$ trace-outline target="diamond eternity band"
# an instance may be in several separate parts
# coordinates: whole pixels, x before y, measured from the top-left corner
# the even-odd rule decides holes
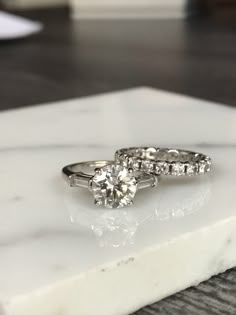
[[[129,148],[124,148],[116,151],[115,156],[116,161],[118,161],[123,165],[130,168],[147,173],[152,174],[160,175],[161,174],[165,175],[180,176],[190,176],[208,173],[210,171],[212,163],[210,157],[201,153],[191,151],[175,149],[166,148],[150,147],[133,147]]]

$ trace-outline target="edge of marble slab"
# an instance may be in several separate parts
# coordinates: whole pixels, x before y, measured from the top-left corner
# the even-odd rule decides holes
[[[24,111],[25,110],[32,110],[40,108],[45,106],[53,106],[62,105],[65,103],[70,102],[87,100],[88,99],[101,98],[114,95],[118,95],[124,93],[130,92],[134,93],[147,91],[152,92],[168,95],[175,96],[181,98],[189,99],[198,101],[202,103],[206,103],[209,105],[231,108],[233,105],[229,104],[218,102],[212,100],[208,100],[194,96],[182,93],[175,92],[170,90],[161,89],[143,85],[144,86],[140,86],[128,88],[105,92],[98,93],[91,95],[87,95],[76,97],[67,98],[48,102],[36,103],[32,105],[26,105],[19,107],[0,110],[0,114]]]
[[[236,243],[236,215],[218,222],[212,225],[184,235],[158,246],[153,246],[133,255],[106,265],[99,266],[95,269],[64,280],[22,296],[16,296],[9,299],[2,300],[0,314],[5,315],[73,315],[77,314],[86,315],[120,315],[129,314],[146,305],[162,299],[190,286],[196,285],[203,281],[236,265],[236,253],[235,249]]]

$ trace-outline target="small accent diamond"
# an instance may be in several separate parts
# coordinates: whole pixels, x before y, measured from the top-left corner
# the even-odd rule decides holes
[[[187,174],[190,175],[194,175],[196,172],[196,166],[195,165],[190,163],[191,164],[188,164],[186,165],[187,169]]]
[[[127,166],[128,162],[128,156],[125,154],[121,154],[119,158],[120,162],[122,165]]]
[[[206,160],[206,163],[205,172],[209,172],[211,168],[211,160]]]
[[[146,173],[151,174],[155,173],[156,169],[156,165],[153,161],[145,160],[143,162],[142,160],[142,165],[141,170]]]
[[[211,161],[209,160],[204,160],[206,161],[201,161],[199,167],[199,173],[202,174],[203,174],[210,171],[211,163]]]
[[[158,161],[157,163],[157,167],[158,173],[161,173],[165,175],[170,175],[170,164],[164,161]]]
[[[178,176],[180,176],[185,174],[185,165],[184,163],[180,163],[174,162],[172,165],[171,171],[171,175]]]
[[[139,171],[140,170],[142,165],[142,161],[138,159],[136,160],[134,160],[133,163],[133,167],[134,169]]]

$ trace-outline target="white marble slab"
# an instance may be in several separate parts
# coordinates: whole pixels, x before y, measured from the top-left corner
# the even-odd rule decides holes
[[[132,90],[23,109],[0,113],[0,176],[1,180],[0,199],[0,293],[1,315],[115,315],[128,314],[143,306],[207,279],[216,274],[236,265],[236,199],[235,170],[236,150],[236,109],[199,100],[146,88]],[[66,164],[78,161],[96,159],[111,159],[115,148],[136,145],[172,146],[197,150],[213,157],[213,170],[209,175],[195,178],[165,178],[157,190],[153,189],[137,192],[134,207],[121,210],[107,210],[96,208],[93,204],[93,198],[87,190],[71,189],[61,180],[60,169]]]

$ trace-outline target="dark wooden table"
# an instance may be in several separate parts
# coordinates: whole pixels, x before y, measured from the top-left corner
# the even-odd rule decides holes
[[[236,20],[200,18],[185,20],[127,21],[69,21],[67,10],[51,10],[45,11],[25,12],[21,14],[45,22],[45,30],[40,34],[27,39],[9,42],[0,42],[0,109],[7,109],[63,99],[122,89],[141,85],[150,86],[236,106]],[[206,282],[195,288],[191,288],[168,298],[160,302],[136,312],[136,315],[152,315],[156,314],[183,315],[236,315],[236,268]]]

